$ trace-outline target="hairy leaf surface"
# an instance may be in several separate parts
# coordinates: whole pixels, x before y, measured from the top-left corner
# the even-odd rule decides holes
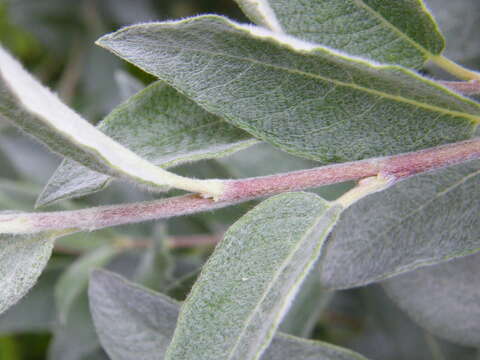
[[[158,293],[153,292],[127,281],[118,275],[102,270],[97,270],[92,273],[89,288],[89,298],[91,312],[100,342],[112,360],[129,360],[133,358],[143,360],[163,359],[167,347],[171,340],[174,331],[179,309],[179,305],[176,301]]]
[[[200,107],[164,83],[156,82],[132,97],[109,114],[97,127],[101,131],[143,158],[163,168],[167,168],[188,162],[225,156],[249,146],[256,142],[248,134],[217,117],[208,113]],[[63,199],[87,195],[104,189],[112,179],[111,177],[87,168],[74,161],[66,159],[57,170],[38,199],[37,206],[42,206]]]
[[[300,0],[236,0],[245,12],[254,22],[267,27],[274,31],[287,33],[302,39],[330,47],[352,55],[360,56],[384,63],[399,64],[409,67],[419,68],[429,59],[441,53],[444,47],[444,40],[433,19],[421,0],[400,0],[389,2],[378,0],[312,0],[308,1]]]
[[[202,182],[184,178],[166,171],[145,160],[101,132],[60,101],[57,97],[24,70],[21,66],[13,57],[0,47],[0,117],[7,120],[44,143],[52,150],[81,163],[89,168],[100,172],[127,178],[134,181],[153,186],[173,186],[187,190],[196,191],[214,195],[221,190],[216,182]]]
[[[337,53],[331,50],[259,28],[237,24],[218,16],[202,16],[174,22],[143,24],[125,28],[100,39],[99,44],[150,73],[166,81],[210,112],[219,116],[257,137],[295,155],[325,162],[347,161],[420,149],[471,137],[480,118],[480,106],[472,101],[398,66],[375,65]]]
[[[480,269],[480,257],[478,253],[464,258],[414,271],[391,279],[383,283],[387,292],[403,310],[407,312],[414,320],[431,332],[448,340],[468,346],[477,347],[480,342],[480,305],[478,300],[480,296],[480,280],[478,276]]]
[[[363,285],[423,266],[440,262],[477,251],[480,247],[480,217],[478,216],[480,208],[480,161],[475,160],[469,162],[413,177],[397,184],[386,191],[374,194],[356,203],[346,210],[326,243],[321,262],[321,279],[326,286],[334,288],[345,288]]]
[[[54,304],[54,287],[59,277],[65,268],[67,261],[57,261],[54,258],[48,265],[42,273],[34,287],[29,291],[28,296],[23,297],[21,300],[0,315],[0,334],[5,335],[9,333],[13,334],[24,333],[34,333],[51,331],[56,320],[56,308],[51,304]]]
[[[112,360],[129,360],[133,358],[141,360],[164,360],[166,350],[174,331],[181,304],[161,294],[153,292],[129,282],[117,275],[99,269],[92,274],[89,291],[90,305],[96,328],[103,346]],[[265,360],[366,360],[362,356],[351,351],[321,342],[307,341],[280,333],[276,335],[271,344],[260,359]]]
[[[6,234],[0,234],[0,313],[2,313],[21,299],[36,282],[47,263],[51,255],[54,240],[58,235],[51,233],[44,233],[33,236],[17,236]]]
[[[218,245],[206,264],[183,306],[173,340],[167,352],[166,359],[196,359],[200,347],[203,359],[258,359],[269,344],[282,318],[296,292],[320,253],[324,240],[334,225],[342,209],[339,205],[332,205],[314,194],[302,193],[287,193],[266,200],[244,216],[228,229],[223,241]]]

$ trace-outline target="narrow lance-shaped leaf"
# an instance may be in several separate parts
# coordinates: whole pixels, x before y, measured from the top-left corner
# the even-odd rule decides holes
[[[424,327],[429,331],[445,339],[468,346],[477,347],[480,342],[480,306],[478,300],[480,296],[480,280],[478,274],[480,270],[480,253],[460,259],[457,259],[447,263],[421,269],[393,278],[383,283],[387,292],[403,310],[407,312],[418,324]]]
[[[324,240],[334,225],[342,209],[340,205],[328,203],[314,194],[302,193],[288,193],[274,197],[263,202],[232,225],[206,264],[183,306],[172,342],[167,350],[166,359],[197,359],[198,349],[202,349],[202,359],[258,359],[269,344],[283,316],[300,285],[319,255]]]
[[[36,282],[50,258],[55,238],[61,236],[60,233],[49,232],[31,236],[26,235],[20,236],[5,234],[0,235],[0,313],[2,313],[21,299]]]
[[[97,127],[101,131],[143,158],[163,168],[167,168],[188,162],[204,159],[222,157],[256,143],[248,134],[217,117],[208,113],[200,107],[164,83],[156,82],[132,97],[109,114]],[[66,159],[59,167],[38,199],[37,206],[43,206],[62,199],[86,195],[104,189],[110,182],[112,177],[87,168],[74,161]]]
[[[150,73],[156,75],[194,100],[208,111],[217,115],[257,137],[295,155],[326,162],[347,161],[416,150],[471,137],[480,119],[480,108],[478,104],[408,70],[397,66],[375,65],[337,53],[331,50],[259,28],[237,24],[224,18],[213,16],[203,16],[175,22],[153,23],[128,27],[99,39],[99,44]]]
[[[475,160],[466,163],[420,175],[396,184],[387,191],[375,194],[353,205],[343,213],[339,222],[326,243],[321,261],[321,282],[330,288],[345,288],[363,285],[423,266],[441,262],[477,251],[480,247],[480,217],[478,216],[480,208],[480,161]]]
[[[65,105],[53,94],[39,83],[28,73],[0,46],[0,118],[8,120],[47,145],[54,151],[77,161],[94,170],[130,179],[134,181],[153,186],[170,186],[203,193],[210,195],[216,195],[222,191],[222,186],[216,181],[202,181],[185,178],[168,172],[148,162],[98,130]]]
[[[90,252],[76,260],[63,274],[58,281],[55,290],[55,300],[58,313],[58,317],[61,323],[65,323],[72,305],[77,299],[87,288],[89,275],[93,268],[103,266],[112,260],[114,256],[118,254],[120,250],[118,246],[106,245]]]
[[[382,0],[261,0],[236,0],[247,15],[255,22],[277,32],[284,32],[305,40],[320,44],[355,55],[385,63],[400,64],[409,67],[420,68],[428,60],[440,55],[445,45],[444,40],[438,29],[437,25],[421,0],[399,0],[386,2]]]
[[[129,282],[117,275],[101,270],[97,270],[92,274],[89,290],[90,307],[97,331],[102,345],[112,360],[129,360],[133,358],[143,360],[164,360],[166,349],[172,338],[180,309],[180,303],[161,294],[153,292]],[[367,360],[363,357],[351,351],[322,342],[307,341],[279,333],[275,337],[271,344],[260,359],[265,360]],[[204,348],[199,348],[197,354],[201,354]]]

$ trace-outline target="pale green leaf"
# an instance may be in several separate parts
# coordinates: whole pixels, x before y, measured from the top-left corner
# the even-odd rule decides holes
[[[249,146],[256,142],[246,133],[236,128],[217,117],[208,113],[191,101],[164,83],[156,82],[134,96],[118,107],[98,125],[98,129],[143,158],[163,168],[167,168],[188,162],[225,156]],[[104,189],[112,179],[110,176],[91,170],[71,160],[64,160],[51,179],[37,201],[37,206],[42,206],[63,199],[86,195]]]
[[[155,293],[129,282],[117,275],[97,269],[92,275],[89,291],[91,311],[101,343],[112,360],[130,360],[134,358],[140,360],[160,360],[164,359],[166,349],[173,335],[181,304],[161,294]],[[272,343],[260,359],[265,360],[366,360],[362,356],[345,349],[321,342],[306,341],[280,333],[276,335]],[[197,355],[202,353],[202,349],[198,349]]]
[[[174,331],[179,309],[179,305],[176,301],[165,296],[148,290],[128,282],[120,276],[101,270],[95,270],[91,276],[89,292],[90,309],[101,344],[112,360],[129,360],[133,358],[141,360],[163,359],[167,347],[171,340]]]
[[[47,332],[51,330],[56,320],[56,316],[53,293],[55,284],[62,272],[64,271],[67,261],[58,260],[54,258],[50,262],[39,278],[38,281],[28,294],[17,303],[6,311],[0,315],[0,334],[13,334],[24,333]]]
[[[326,162],[347,161],[416,150],[471,137],[480,118],[480,105],[398,66],[376,65],[340,54],[335,51],[262,29],[238,24],[218,16],[202,16],[174,22],[143,24],[125,28],[100,39],[99,44],[150,73],[157,76],[191,98],[208,111],[221,117],[259,138],[295,155]]]
[[[349,54],[363,57],[384,63],[399,64],[409,67],[421,68],[428,59],[440,55],[445,45],[444,40],[433,19],[421,0],[399,0],[386,2],[381,0],[236,0],[247,15],[255,22],[277,32],[284,32],[305,40],[324,45]]]
[[[105,245],[86,254],[77,259],[63,274],[58,281],[55,288],[55,301],[60,322],[65,323],[72,305],[79,296],[87,289],[90,272],[95,268],[107,265],[119,252],[119,248],[111,245]]]
[[[424,327],[429,331],[445,339],[468,346],[477,347],[480,342],[480,305],[479,301],[480,293],[480,280],[478,276],[480,269],[480,255],[476,254],[464,258],[414,271],[391,279],[383,283],[388,293],[402,309],[408,313],[418,324]]]
[[[477,251],[480,247],[480,217],[478,216],[480,208],[480,161],[476,160],[420,175],[396,184],[386,191],[374,194],[356,203],[346,210],[326,243],[321,262],[321,275],[322,283],[331,288],[345,288],[363,285],[423,266],[440,262]]]
[[[18,236],[6,234],[0,235],[0,313],[2,313],[21,299],[30,289],[36,282],[47,263],[51,255],[54,239],[59,236],[54,233],[44,233],[34,236]]]
[[[173,340],[167,351],[166,359],[197,359],[198,349],[202,349],[202,359],[258,359],[269,344],[283,316],[304,279],[320,254],[324,240],[334,225],[342,209],[339,205],[332,205],[314,194],[302,193],[287,193],[268,199],[246,214],[231,227],[206,264],[183,306]]]
[[[156,187],[171,186],[214,196],[221,192],[222,186],[216,181],[201,181],[182,177],[166,171],[154,165],[123,146],[97,129],[64,104],[52,93],[29,74],[21,66],[13,57],[0,47],[0,118],[6,119],[45,144],[52,150],[81,163],[91,169]]]

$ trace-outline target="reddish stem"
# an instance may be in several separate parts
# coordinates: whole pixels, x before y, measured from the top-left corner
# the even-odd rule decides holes
[[[358,180],[369,177],[379,175],[398,181],[417,174],[474,159],[480,158],[480,137],[471,140],[410,153],[322,167],[299,171],[256,178],[225,181],[225,192],[218,201],[193,194],[148,202],[98,207],[72,211],[37,213],[28,213],[0,215],[0,230],[5,233],[12,232],[8,230],[8,223],[13,222],[17,227],[20,222],[26,225],[26,233],[39,232],[49,230],[72,229],[80,231],[85,230],[93,230],[105,227],[184,215],[221,208],[252,199],[276,194],[289,191],[294,191],[351,180]]]
[[[473,81],[439,81],[437,82],[455,91],[465,95],[473,95],[480,94],[480,81],[476,80],[471,80]]]

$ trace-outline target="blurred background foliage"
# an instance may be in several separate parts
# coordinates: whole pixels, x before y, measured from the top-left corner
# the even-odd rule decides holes
[[[108,359],[99,344],[90,318],[86,293],[88,274],[93,267],[106,267],[155,290],[161,291],[181,300],[186,296],[201,266],[212,250],[212,245],[232,222],[255,204],[249,203],[222,210],[168,221],[126,226],[67,237],[57,243],[52,260],[36,286],[21,302],[0,316],[0,360],[93,360]],[[233,0],[0,0],[0,42],[14,54],[39,79],[57,92],[63,100],[95,124],[129,95],[138,82],[145,85],[153,81],[152,77],[128,65],[93,44],[103,34],[132,23],[179,18],[208,12],[222,14],[239,21],[247,22]],[[333,294],[322,290],[313,271],[282,325],[282,330],[296,335],[323,340],[354,349],[372,359],[403,360],[478,359],[476,350],[457,346],[438,339],[418,327],[389,300],[378,285]],[[36,198],[61,159],[5,123],[0,123],[0,209],[32,210]],[[257,176],[315,166],[312,162],[286,155],[265,144],[260,144],[226,159],[201,162],[177,168],[176,172],[202,178],[215,177],[227,178]],[[480,68],[480,37],[475,29],[480,22],[480,0],[432,0],[427,3],[432,7],[448,39],[447,55],[469,66]],[[118,183],[105,191],[79,200],[62,202],[47,210],[70,209],[103,204],[148,200],[162,195],[148,193],[127,184]],[[341,184],[315,190],[331,200],[344,192],[350,185]],[[426,73],[435,76],[443,76],[427,68]],[[191,246],[192,241],[205,244]]]

